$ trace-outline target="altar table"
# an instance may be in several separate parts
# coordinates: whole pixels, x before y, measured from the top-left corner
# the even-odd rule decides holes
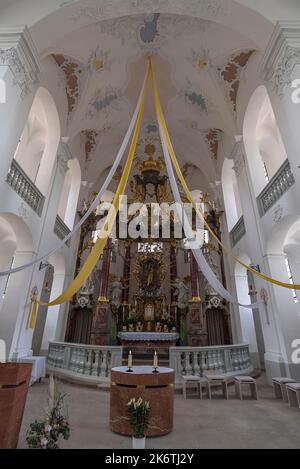
[[[116,367],[111,370],[110,407],[110,427],[113,432],[125,435],[132,435],[127,403],[133,398],[137,399],[141,397],[150,403],[150,409],[149,428],[146,436],[158,436],[167,434],[171,432],[173,428],[174,400],[174,385],[175,373],[171,368],[158,367],[158,373],[153,373],[153,366],[134,366],[131,372],[127,372],[127,367]]]
[[[131,350],[135,358],[145,359],[149,360],[149,357],[152,357],[155,350],[157,351],[160,359],[168,359],[170,347],[174,347],[179,337],[179,334],[175,332],[168,333],[160,332],[119,332],[118,337],[125,351],[125,355],[130,350]]]

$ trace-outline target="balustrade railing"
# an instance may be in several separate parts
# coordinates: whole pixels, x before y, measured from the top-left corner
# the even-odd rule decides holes
[[[116,346],[99,346],[76,344],[56,342],[50,342],[49,347],[47,361],[47,371],[59,377],[87,384],[92,384],[109,383],[110,379],[110,372],[111,368],[122,365],[122,347]]]
[[[58,238],[62,240],[69,234],[70,234],[70,230],[69,228],[57,214],[54,228],[54,232]],[[68,246],[70,245],[70,241],[69,239],[66,243],[67,247]]]
[[[253,368],[250,357],[249,349],[249,345],[229,345],[227,346],[203,347],[172,347],[169,349],[170,359],[170,367],[175,370],[175,381],[178,385],[182,380],[183,375],[203,376],[206,372],[221,373],[229,377],[241,374],[248,374],[252,372]]]
[[[6,181],[9,185],[39,216],[42,214],[45,198],[43,195],[27,175],[15,159],[13,159],[9,170],[6,179]]]
[[[285,159],[285,161],[269,182],[268,184],[257,198],[258,207],[259,211],[261,217],[270,209],[295,182],[294,176],[291,169],[289,161]]]
[[[233,247],[241,240],[246,233],[245,225],[243,216],[242,216],[233,228],[230,233],[230,239],[232,248]]]

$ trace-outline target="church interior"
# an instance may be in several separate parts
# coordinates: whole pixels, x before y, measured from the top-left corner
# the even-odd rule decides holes
[[[299,132],[300,120],[300,5],[298,0],[66,0],[0,0],[0,416],[0,448],[130,449],[300,448],[300,212]]]

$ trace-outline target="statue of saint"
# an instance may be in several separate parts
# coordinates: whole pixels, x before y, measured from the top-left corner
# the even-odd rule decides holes
[[[190,295],[189,292],[189,287],[185,284],[183,280],[177,278],[175,283],[173,285],[176,289],[176,294],[178,307],[182,309],[187,308]]]
[[[111,297],[111,304],[117,308],[121,305],[122,293],[122,286],[121,281],[117,278],[111,283],[110,287],[111,291],[110,299]]]

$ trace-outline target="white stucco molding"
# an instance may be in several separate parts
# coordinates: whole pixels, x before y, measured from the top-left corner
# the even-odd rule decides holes
[[[235,136],[235,140],[236,142],[234,146],[230,157],[234,162],[233,170],[235,171],[238,176],[241,175],[245,166],[245,153],[243,141],[243,137],[241,136]]]
[[[260,66],[261,75],[265,81],[271,81],[277,94],[281,97],[286,86],[290,86],[292,79],[292,73],[296,65],[300,63],[300,20],[296,21],[281,21],[277,22]]]
[[[40,71],[38,53],[27,27],[18,26],[12,27],[6,27],[0,26],[0,66],[8,66],[12,73],[14,78],[14,83],[20,87],[22,96],[26,95],[31,89],[31,85],[38,83],[38,79]]]
[[[59,146],[57,154],[57,161],[58,167],[61,173],[61,174],[65,174],[68,171],[69,167],[68,165],[69,161],[73,159],[73,156],[68,145],[64,139],[63,138]]]

